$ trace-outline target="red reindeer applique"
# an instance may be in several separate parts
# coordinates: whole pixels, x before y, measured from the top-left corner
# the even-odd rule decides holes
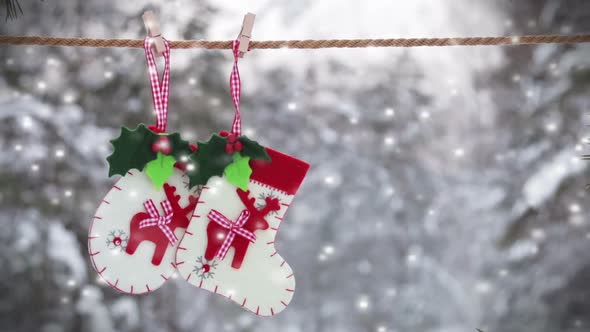
[[[236,192],[250,214],[248,219],[241,228],[253,233],[257,230],[265,230],[269,228],[268,222],[264,219],[267,214],[271,212],[280,210],[279,202],[277,198],[265,197],[266,204],[262,209],[258,210],[255,205],[255,198],[249,198],[250,191],[244,191],[238,188]],[[207,226],[207,246],[205,254],[205,259],[209,261],[213,259],[221,247],[228,232],[228,230],[216,222],[210,221]],[[234,254],[231,266],[238,270],[241,266],[250,242],[247,238],[236,236],[233,240],[230,246],[234,248]]]
[[[130,234],[127,246],[125,251],[130,255],[134,254],[137,248],[141,242],[146,241],[153,242],[156,246],[151,260],[152,264],[158,266],[161,262],[168,246],[170,242],[169,240],[159,227],[148,227],[140,228],[140,222],[151,216],[145,212],[139,212],[132,217],[130,224]],[[189,203],[185,208],[179,206],[180,195],[175,195],[176,187],[164,184],[163,188],[172,208],[173,214],[171,222],[167,225],[173,233],[177,227],[186,229],[190,221],[190,217],[197,203],[198,198],[189,195]]]

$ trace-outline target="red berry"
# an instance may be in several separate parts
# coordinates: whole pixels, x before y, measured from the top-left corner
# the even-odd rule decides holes
[[[225,151],[227,154],[231,154],[234,152],[234,148],[233,145],[228,143],[228,145],[227,143],[225,147]]]
[[[230,133],[227,137],[227,141],[232,144],[236,142],[236,135],[232,133]]]
[[[149,128],[149,129],[155,133],[164,133],[155,126],[151,125],[147,127]]]
[[[152,152],[156,153],[159,152],[159,147],[157,142],[153,142],[155,143],[152,143],[151,148]]]
[[[163,154],[167,155],[171,153],[172,149],[170,142],[168,137],[164,136],[161,136],[159,140],[160,141],[161,151]]]
[[[240,141],[236,141],[233,146],[235,151],[239,151],[238,152],[242,151],[243,147],[243,145]]]
[[[177,161],[176,163],[175,161],[174,168],[175,168],[181,171],[185,172],[186,170],[186,164],[179,161]]]
[[[194,144],[190,143],[192,144],[189,144],[190,149],[194,152],[196,152],[198,150],[198,146]]]
[[[160,136],[152,145],[152,151],[155,152],[161,152],[166,155],[170,154],[172,149],[169,140],[169,138],[165,136]]]
[[[219,135],[223,137],[227,137],[229,134],[230,133],[224,130],[223,130],[221,131],[220,131]]]

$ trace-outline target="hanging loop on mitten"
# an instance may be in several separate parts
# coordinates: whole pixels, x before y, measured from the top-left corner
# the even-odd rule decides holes
[[[164,61],[164,70],[161,81],[160,81],[154,56],[152,49],[153,37],[147,37],[144,42],[144,46],[146,57],[147,67],[149,75],[155,112],[156,114],[156,125],[153,129],[159,133],[165,133],[167,126],[169,89],[170,81],[170,47],[169,42],[165,39],[163,39],[165,49],[163,53]]]
[[[253,243],[257,240],[255,234],[247,230],[242,227],[248,220],[250,216],[250,213],[247,209],[242,211],[235,222],[233,222],[216,210],[212,209],[208,214],[208,218],[228,230],[227,234],[225,235],[225,239],[218,251],[217,255],[220,259],[224,259],[229,249],[235,238],[236,234],[247,239]]]
[[[173,245],[178,241],[177,237],[167,224],[171,223],[173,215],[173,210],[171,205],[169,201],[165,200],[160,203],[164,212],[163,216],[160,215],[153,201],[150,199],[144,202],[144,207],[150,218],[143,219],[139,224],[140,229],[147,227],[158,226],[167,238],[169,242]]]
[[[232,126],[231,133],[237,137],[241,136],[241,120],[240,107],[241,83],[240,76],[238,68],[238,61],[240,52],[239,50],[240,40],[234,40],[232,44],[232,49],[234,57],[234,62],[232,70],[230,77],[230,91],[233,103],[235,110],[235,114]]]

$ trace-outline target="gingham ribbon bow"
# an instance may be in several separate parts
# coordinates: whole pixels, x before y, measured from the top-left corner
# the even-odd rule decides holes
[[[162,77],[161,84],[160,82],[156,64],[152,50],[152,39],[148,36],[144,42],[144,46],[152,93],[154,108],[156,115],[156,127],[158,131],[162,133],[166,132],[168,112],[168,103],[170,79],[170,49],[169,42],[163,38],[165,49],[163,53],[164,61],[164,71]]]
[[[164,215],[162,217],[151,199],[143,203],[146,211],[150,217],[141,221],[139,224],[140,229],[148,227],[158,226],[167,238],[169,240],[170,244],[175,245],[178,239],[174,233],[168,225],[172,220],[173,214],[173,210],[169,201],[165,200],[160,203],[164,211]]]
[[[243,228],[242,227],[250,217],[250,212],[247,210],[243,210],[240,214],[235,222],[233,222],[225,217],[224,215],[219,212],[215,210],[211,210],[208,215],[209,219],[217,223],[228,230],[224,241],[218,251],[217,255],[220,259],[224,258],[236,235],[236,234],[247,239],[252,242],[255,242],[256,238],[255,234]]]
[[[240,76],[238,68],[239,48],[240,40],[234,40],[232,45],[232,49],[234,57],[234,63],[230,77],[230,91],[233,103],[235,110],[235,114],[232,126],[231,132],[237,137],[241,136],[241,117],[239,104],[240,104],[241,87],[241,83]]]

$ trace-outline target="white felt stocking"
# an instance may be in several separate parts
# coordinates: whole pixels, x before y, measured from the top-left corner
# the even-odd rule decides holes
[[[144,173],[133,169],[118,181],[103,199],[91,222],[88,240],[89,253],[94,267],[105,282],[118,291],[131,294],[139,294],[152,291],[160,287],[175,271],[174,256],[179,240],[173,246],[160,227],[154,226],[140,228],[139,223],[149,217],[144,204],[150,198],[157,209],[157,214],[164,216],[165,212],[160,203],[168,199],[173,213],[170,222],[166,225],[178,239],[183,237],[198,197],[189,195],[188,178],[180,171],[175,169],[173,174],[159,191]]]
[[[191,222],[177,250],[176,263],[180,275],[192,285],[203,288],[232,300],[239,305],[259,315],[270,316],[282,311],[291,301],[295,288],[295,278],[290,266],[277,252],[274,244],[278,229],[309,167],[307,163],[276,151],[267,149],[272,162],[251,161],[252,173],[248,191],[243,191],[231,184],[223,177],[212,177],[203,188]],[[236,227],[235,221],[242,215],[249,216],[240,228],[254,235],[256,239],[253,243],[240,234],[239,230],[235,232],[225,258],[220,258],[220,251],[231,232],[228,227]],[[220,215],[229,223],[224,225],[213,220],[212,213]]]

